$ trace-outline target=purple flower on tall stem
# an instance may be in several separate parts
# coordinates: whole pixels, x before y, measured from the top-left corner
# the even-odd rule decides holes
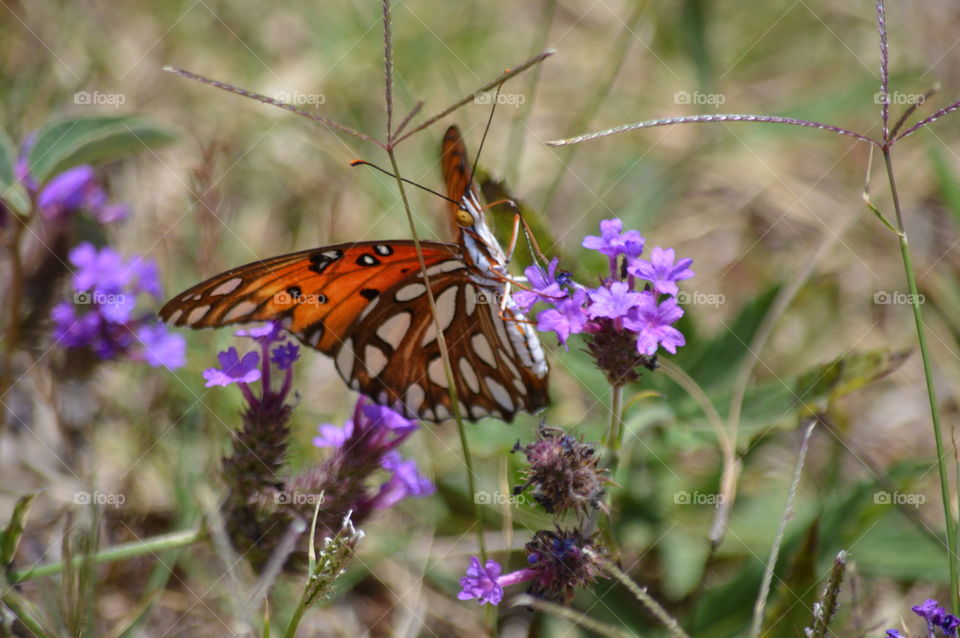
[[[209,368],[203,371],[203,376],[206,380],[206,387],[225,386],[235,383],[242,384],[248,384],[260,380],[262,373],[259,367],[260,359],[260,354],[256,352],[248,352],[241,358],[235,346],[217,354],[220,368]]]
[[[687,258],[676,261],[674,249],[670,248],[653,247],[650,261],[639,259],[633,260],[628,266],[628,273],[652,283],[654,291],[660,294],[677,295],[678,289],[676,282],[693,277],[694,273],[689,267],[692,263],[693,259]]]

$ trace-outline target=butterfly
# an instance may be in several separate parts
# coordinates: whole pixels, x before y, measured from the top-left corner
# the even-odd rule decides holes
[[[459,129],[452,125],[444,136],[441,151],[442,173],[458,235],[456,243],[420,241],[428,278],[436,303],[437,323],[433,316],[413,240],[369,241],[338,244],[274,257],[228,270],[177,295],[160,309],[160,318],[169,323],[196,329],[256,321],[276,321],[303,343],[334,358],[337,371],[352,389],[409,416],[439,423],[453,414],[437,333],[438,323],[446,342],[461,414],[471,421],[491,415],[510,422],[518,411],[537,412],[548,403],[548,367],[537,333],[508,296],[507,256],[486,222]]]

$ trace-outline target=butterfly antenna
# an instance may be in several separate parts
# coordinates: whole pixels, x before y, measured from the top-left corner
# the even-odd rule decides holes
[[[446,201],[454,204],[460,207],[460,203],[440,193],[418,183],[406,178],[400,178],[403,182],[435,195]],[[356,159],[350,162],[350,166],[368,166],[377,170],[395,179],[397,177],[392,173],[368,161]]]
[[[501,85],[497,85],[497,86],[491,109],[488,118],[481,141],[476,154],[475,159],[471,167],[471,172],[468,184],[473,184],[478,162],[491,124],[498,101]]]

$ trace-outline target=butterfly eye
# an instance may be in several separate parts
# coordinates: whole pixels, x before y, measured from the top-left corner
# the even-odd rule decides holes
[[[458,224],[462,226],[472,226],[475,222],[473,217],[468,211],[461,209],[456,211],[456,216]]]

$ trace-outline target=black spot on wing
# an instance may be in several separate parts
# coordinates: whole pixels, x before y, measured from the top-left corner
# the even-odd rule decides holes
[[[380,265],[381,261],[373,255],[369,253],[363,253],[357,258],[356,263],[361,266],[375,266]]]
[[[369,288],[365,288],[360,291],[360,295],[369,300],[374,300],[380,293],[380,291],[375,289]]]

